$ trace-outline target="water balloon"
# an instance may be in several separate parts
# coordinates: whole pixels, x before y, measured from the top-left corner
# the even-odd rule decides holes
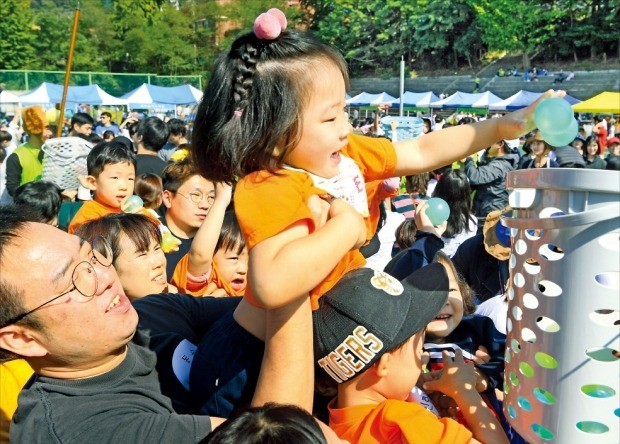
[[[450,214],[450,210],[447,202],[440,198],[433,197],[426,202],[428,206],[426,210],[426,214],[429,218],[434,227],[442,224],[443,222],[447,220]]]
[[[549,145],[557,147],[564,146],[570,144],[575,138],[578,132],[578,124],[577,120],[573,118],[568,127],[559,131],[554,132],[541,130],[541,134],[543,138]]]
[[[534,113],[534,118],[537,128],[542,131],[555,132],[568,128],[571,122],[574,118],[573,110],[568,102],[561,98],[547,98],[538,105]]]

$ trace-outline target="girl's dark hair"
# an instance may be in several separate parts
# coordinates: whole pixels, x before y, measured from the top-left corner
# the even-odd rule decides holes
[[[134,193],[142,198],[145,208],[156,209],[161,202],[158,200],[161,198],[163,189],[161,176],[153,173],[144,173],[135,178]]]
[[[463,301],[463,311],[464,315],[474,314],[476,306],[473,300],[472,291],[464,278],[460,275],[451,259],[444,252],[440,250],[435,255],[433,262],[442,264],[451,270],[456,278]]]
[[[596,142],[598,148],[598,152],[600,152],[600,144],[598,139],[596,135],[591,135],[586,138],[586,139],[583,145],[583,158],[587,160],[588,153],[587,152],[587,148],[589,144],[593,141]]]
[[[120,245],[120,240],[122,235],[126,235],[132,242],[138,252],[147,252],[153,240],[160,244],[162,239],[158,222],[151,218],[141,214],[119,213],[107,215],[101,218],[88,221],[78,227],[74,234],[90,242],[94,237],[99,236],[103,237],[108,243],[112,250],[114,262],[122,252]]]
[[[287,30],[274,40],[260,40],[251,32],[239,37],[233,42],[231,50],[218,58],[197,111],[192,139],[192,155],[203,176],[212,181],[232,183],[237,178],[258,170],[272,170],[279,166],[285,156],[298,142],[302,129],[302,111],[309,101],[314,83],[328,68],[333,67],[340,70],[348,87],[348,74],[346,64],[341,54],[305,32]],[[274,163],[274,150],[277,146],[279,151]]]
[[[451,169],[442,175],[438,181],[433,192],[433,197],[437,197],[441,198],[447,202],[450,209],[450,214],[447,223],[447,228],[442,237],[451,238],[465,230],[469,230],[469,222],[471,218],[471,188],[465,172]]]
[[[430,173],[421,173],[415,175],[405,176],[405,185],[406,191],[410,194],[416,193],[422,196],[426,195],[429,181],[430,181]]]
[[[406,249],[411,246],[415,242],[415,238],[417,231],[417,227],[414,219],[405,219],[397,228],[395,231],[395,243],[397,243],[401,251]]]
[[[225,422],[205,438],[201,443],[218,444],[327,444],[327,441],[318,423],[311,414],[297,406],[268,403],[260,407],[254,407],[239,411],[233,415]]]
[[[224,217],[220,233],[214,252],[221,250],[219,249],[230,250],[236,249],[236,253],[240,254],[245,247],[245,240],[243,236],[234,211],[226,211]]]
[[[87,170],[89,175],[96,177],[98,177],[104,169],[105,165],[112,164],[129,163],[136,167],[136,155],[131,151],[121,142],[120,142],[115,139],[108,142],[102,142],[94,146],[87,156]]]

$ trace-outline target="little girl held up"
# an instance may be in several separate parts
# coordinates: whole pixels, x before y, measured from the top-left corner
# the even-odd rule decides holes
[[[306,33],[287,29],[286,17],[280,10],[271,10],[257,19],[254,30],[237,38],[229,51],[217,60],[195,120],[192,144],[192,156],[204,176],[214,182],[232,183],[238,178],[234,199],[237,216],[249,250],[249,274],[246,292],[234,315],[234,321],[221,326],[236,331],[217,343],[204,340],[205,352],[225,363],[213,369],[212,386],[195,395],[211,399],[204,413],[227,416],[228,411],[220,411],[218,406],[231,404],[243,391],[243,386],[236,391],[226,388],[222,381],[232,381],[240,387],[249,382],[235,377],[249,372],[226,365],[227,360],[239,362],[238,356],[246,354],[241,337],[247,335],[264,339],[264,309],[280,307],[300,298],[310,296],[315,316],[320,316],[321,296],[330,291],[336,291],[340,278],[348,272],[364,266],[366,260],[358,250],[368,239],[364,217],[376,218],[378,207],[367,205],[375,199],[366,189],[366,183],[433,170],[477,151],[499,139],[513,139],[533,128],[533,113],[537,103],[501,118],[434,132],[422,137],[392,144],[389,140],[353,135],[344,110],[348,76],[346,64],[340,53]],[[219,393],[227,393],[229,404],[215,401]],[[452,150],[436,150],[436,146],[451,146]],[[563,95],[549,91],[543,97]],[[202,385],[207,388],[202,367]],[[237,375],[226,375],[226,371],[235,371]]]

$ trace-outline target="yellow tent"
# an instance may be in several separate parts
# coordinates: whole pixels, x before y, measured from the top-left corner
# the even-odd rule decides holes
[[[574,105],[572,107],[575,112],[607,113],[614,114],[620,114],[620,92],[604,92],[587,100]]]

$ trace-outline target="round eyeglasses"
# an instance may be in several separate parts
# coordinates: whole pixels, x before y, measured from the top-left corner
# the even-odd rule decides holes
[[[186,195],[178,191],[176,193],[191,201],[193,204],[197,205],[201,202],[206,198],[207,203],[211,205],[215,199],[215,193],[211,192],[205,195],[202,191],[198,190],[193,190]]]
[[[68,290],[27,312],[13,317],[0,326],[2,328],[15,323],[43,307],[75,290],[77,291],[80,297],[74,299],[78,302],[89,302],[96,293],[98,286],[98,280],[95,266],[99,266],[105,268],[109,268],[113,261],[113,256],[111,248],[105,239],[97,235],[90,244],[91,248],[88,260],[79,262],[74,269],[72,273],[72,285]]]

